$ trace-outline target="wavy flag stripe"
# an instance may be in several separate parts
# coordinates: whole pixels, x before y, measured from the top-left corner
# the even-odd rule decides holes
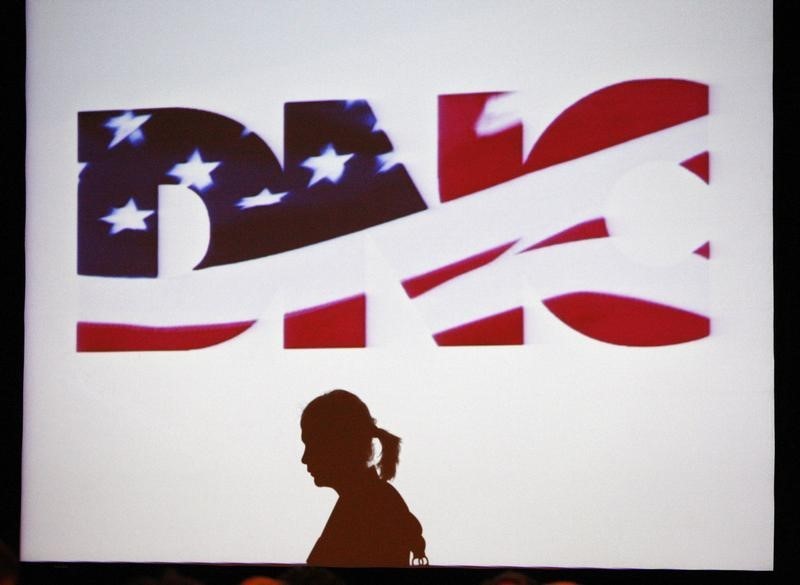
[[[563,244],[590,239],[609,237],[609,233],[604,218],[597,218],[577,224],[543,240],[524,249],[520,253],[530,251],[549,246]]]
[[[414,277],[402,281],[402,285],[410,298],[414,298],[444,283],[470,271],[475,270],[495,260],[512,247],[517,242],[510,242],[491,249]]]
[[[284,318],[284,347],[288,349],[315,348],[354,348],[366,346],[366,315],[367,297],[364,294],[287,314]]]
[[[706,151],[679,163],[685,168],[701,178],[704,182],[709,183],[710,181],[710,154]]]
[[[79,322],[77,326],[77,351],[84,352],[125,351],[165,351],[186,350],[204,348],[230,340],[250,328],[256,321],[246,321],[248,322],[167,327],[153,327],[122,324]]]
[[[521,306],[499,314],[482,318],[435,334],[434,338],[439,346],[505,345],[522,345],[524,341],[524,310]]]
[[[543,300],[544,304],[560,319],[574,329],[594,339],[618,345],[646,347],[680,344],[701,339],[710,335],[710,320],[705,316],[680,309],[644,300],[594,292],[575,292]]]

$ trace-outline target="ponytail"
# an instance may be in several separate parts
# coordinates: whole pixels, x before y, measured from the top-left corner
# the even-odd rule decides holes
[[[383,429],[375,426],[374,436],[381,442],[381,457],[377,465],[380,478],[386,481],[390,480],[395,476],[396,470],[399,460],[400,445],[401,439],[393,434]]]

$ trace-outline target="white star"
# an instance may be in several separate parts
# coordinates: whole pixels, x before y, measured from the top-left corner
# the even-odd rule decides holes
[[[400,163],[398,156],[396,151],[391,151],[386,153],[378,155],[376,157],[380,165],[377,173],[382,173],[389,170]]]
[[[313,175],[309,183],[309,187],[322,180],[328,180],[334,183],[340,179],[344,172],[344,167],[348,160],[352,158],[355,154],[339,154],[334,148],[332,144],[328,144],[320,155],[311,157],[305,160],[301,165],[313,171]]]
[[[139,210],[133,198],[130,198],[126,205],[120,208],[113,208],[110,214],[99,219],[113,225],[110,230],[110,234],[114,235],[126,229],[137,230],[147,230],[148,228],[144,220],[155,212],[152,210]]]
[[[118,116],[112,117],[106,122],[105,127],[113,129],[115,133],[113,138],[107,149],[110,149],[126,139],[133,144],[139,144],[144,138],[143,134],[140,128],[152,115],[148,115],[134,116],[132,111],[128,111]]]
[[[265,187],[259,194],[252,196],[244,197],[237,202],[237,206],[241,209],[246,209],[259,206],[264,206],[273,205],[279,203],[289,192],[277,193],[272,193]]]
[[[210,175],[220,164],[220,162],[205,162],[201,157],[199,149],[196,149],[186,163],[178,163],[167,173],[179,179],[182,186],[194,186],[203,191],[214,183]]]
[[[78,165],[78,177],[80,180],[80,177],[83,172],[88,165],[90,163],[86,162],[79,162]]]

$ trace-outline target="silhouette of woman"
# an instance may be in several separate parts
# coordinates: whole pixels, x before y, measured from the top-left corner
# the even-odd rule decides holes
[[[305,446],[302,460],[317,486],[334,488],[339,497],[322,532],[308,558],[308,564],[326,566],[407,566],[411,564],[427,564],[422,527],[397,491],[387,482],[394,477],[399,455],[400,439],[376,425],[366,405],[355,395],[345,390],[337,389],[317,397],[306,406],[301,417],[302,440]],[[375,466],[371,465],[373,456],[372,441],[375,437],[381,442],[381,457]]]

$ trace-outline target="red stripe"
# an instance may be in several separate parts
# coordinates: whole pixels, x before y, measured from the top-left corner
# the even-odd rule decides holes
[[[705,243],[692,252],[707,259],[710,259],[711,250],[710,246],[710,242],[705,242]]]
[[[706,151],[695,156],[680,163],[683,167],[692,172],[709,184],[710,179],[710,154]]]
[[[414,298],[440,285],[461,275],[476,269],[493,261],[515,244],[517,240],[502,245],[414,277],[402,281],[402,285],[410,298]]]
[[[490,99],[503,94],[496,92],[439,96],[438,168],[440,199],[445,202],[489,188],[527,173],[581,157],[615,145],[701,117],[708,114],[708,85],[680,79],[643,79],[624,82],[600,89],[572,104],[554,119],[541,135],[530,153],[523,153],[523,124],[515,124],[495,134],[480,137],[475,131],[475,125],[482,115]]]
[[[361,294],[352,297],[286,314],[284,318],[284,348],[290,349],[311,348],[347,348],[366,347],[366,294]]]
[[[439,346],[469,346],[492,345],[522,345],[524,341],[524,315],[523,308],[519,307],[514,309],[452,328],[435,334],[434,338]]]
[[[604,218],[598,218],[578,224],[545,239],[521,251],[521,253],[540,248],[555,245],[584,240],[608,237],[609,233]]]
[[[566,324],[577,331],[597,340],[619,345],[632,346],[658,346],[678,344],[707,337],[710,333],[710,321],[707,317],[677,308],[639,299],[592,292],[577,292],[549,298],[543,301],[547,308]]]
[[[232,323],[188,326],[156,327],[109,323],[77,322],[77,351],[82,352],[130,351],[164,351],[198,349],[221,343],[238,335],[253,325],[256,321],[247,321]]]
[[[495,134],[478,137],[474,128],[489,100],[505,92],[441,95],[438,99],[438,168],[440,200],[446,202],[516,178],[522,174],[522,125],[518,124]]]
[[[624,82],[601,89],[585,97],[568,108],[551,123],[536,143],[525,165],[525,172],[531,172],[580,157],[708,114],[708,87],[704,84],[678,79],[644,79]]]

